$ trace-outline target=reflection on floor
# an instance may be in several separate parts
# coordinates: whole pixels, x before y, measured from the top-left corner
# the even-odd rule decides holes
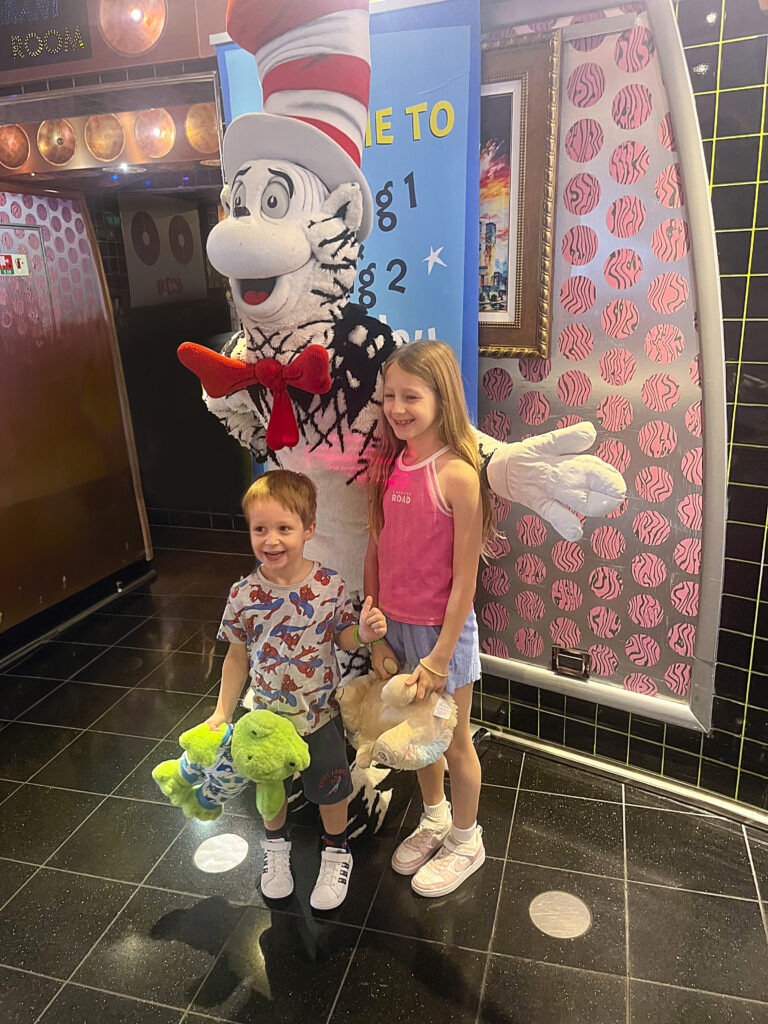
[[[480,743],[484,773],[481,807],[488,861],[460,890],[444,899],[421,900],[387,864],[397,841],[419,818],[413,776],[399,773],[386,826],[377,836],[357,842],[350,897],[336,913],[316,914],[307,903],[318,860],[316,829],[303,818],[293,831],[297,891],[279,907],[266,906],[257,888],[258,844],[264,832],[241,797],[213,824],[189,822],[161,800],[148,774],[153,764],[176,753],[175,736],[212,710],[222,657],[213,638],[226,587],[251,565],[243,554],[159,550],[157,579],[145,593],[128,595],[0,676],[0,814],[0,1020],[5,1024],[190,1024],[203,1021],[290,1022],[402,1021],[406,1024],[651,1024],[768,1024],[768,946],[764,900],[768,898],[768,835],[485,739]],[[229,831],[251,846],[245,861],[223,873],[203,873],[192,859],[202,840]]]

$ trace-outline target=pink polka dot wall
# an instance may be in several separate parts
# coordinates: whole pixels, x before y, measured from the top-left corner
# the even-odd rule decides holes
[[[597,454],[625,474],[628,498],[608,519],[586,519],[582,542],[565,542],[539,517],[518,507],[505,507],[493,560],[481,571],[478,601],[484,652],[549,667],[552,643],[579,647],[592,653],[593,675],[637,692],[683,699],[688,697],[698,614],[702,493],[701,402],[698,341],[694,321],[690,243],[684,192],[653,39],[641,16],[636,27],[616,34],[590,36],[564,44],[561,69],[562,95],[554,249],[554,291],[550,356],[545,360],[481,360],[480,423],[485,432],[507,441],[586,419],[598,429]],[[558,24],[600,15],[596,11]]]
[[[86,331],[89,323],[102,318],[103,300],[91,243],[88,237],[79,200],[0,191],[0,251],[27,256],[29,275],[0,278],[0,323],[4,345],[16,345],[24,338],[41,347],[51,338],[51,324],[75,326]]]

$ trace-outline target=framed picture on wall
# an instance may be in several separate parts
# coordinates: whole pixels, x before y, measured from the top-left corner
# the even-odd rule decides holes
[[[560,32],[520,36],[513,45],[483,53],[481,100],[479,228],[479,354],[493,357],[548,356],[550,327],[554,198],[558,128]]]

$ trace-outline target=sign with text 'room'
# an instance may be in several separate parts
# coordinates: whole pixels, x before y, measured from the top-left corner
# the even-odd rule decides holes
[[[86,0],[5,0],[0,5],[0,72],[48,65],[91,57],[91,44]]]

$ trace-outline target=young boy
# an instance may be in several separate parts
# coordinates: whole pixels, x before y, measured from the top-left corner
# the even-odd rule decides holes
[[[301,776],[306,798],[319,806],[323,829],[320,873],[309,901],[314,909],[329,910],[341,905],[346,895],[353,860],[346,837],[348,799],[352,789],[343,732],[334,693],[340,679],[335,649],[351,650],[374,643],[386,633],[386,619],[367,597],[358,623],[343,580],[336,572],[304,557],[304,544],[315,534],[316,488],[308,476],[285,470],[267,471],[250,486],[243,499],[243,511],[249,523],[251,546],[260,565],[246,579],[232,586],[217,638],[229,642],[216,710],[208,722],[212,729],[229,722],[249,676],[254,708],[264,708],[289,717],[309,747],[311,763]],[[286,821],[287,802],[272,821],[266,821],[265,861],[260,885],[265,897],[284,898],[293,891]]]

